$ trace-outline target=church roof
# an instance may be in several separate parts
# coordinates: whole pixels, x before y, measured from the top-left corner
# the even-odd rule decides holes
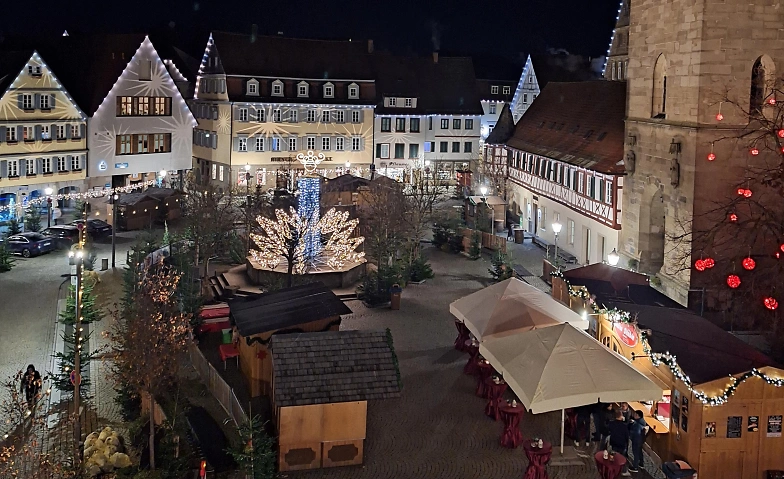
[[[518,122],[512,136],[506,143],[510,147],[608,174],[622,174],[626,171],[623,164],[624,142],[624,124],[626,105],[626,88],[623,82],[596,81],[569,83],[549,83]]]

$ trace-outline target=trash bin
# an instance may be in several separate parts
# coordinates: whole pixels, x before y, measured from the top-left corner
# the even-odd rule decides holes
[[[523,244],[525,236],[524,235],[525,231],[521,228],[517,227],[514,230],[514,242],[517,244]]]
[[[108,258],[102,258],[101,269],[103,271],[108,270]]]
[[[231,344],[232,340],[232,330],[230,329],[223,329],[222,332],[222,343],[225,344]]]
[[[780,470],[767,470],[766,473],[766,479],[784,479],[784,471]]]
[[[392,285],[390,289],[391,299],[391,306],[390,306],[392,310],[400,310],[400,304],[402,292],[402,289],[398,283]]]

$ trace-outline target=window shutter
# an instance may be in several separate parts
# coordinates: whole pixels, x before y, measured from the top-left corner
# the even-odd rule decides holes
[[[79,125],[79,132],[80,138],[85,138],[85,124],[83,123]]]
[[[35,109],[40,109],[40,95],[39,93],[35,93],[34,96],[34,104],[33,104]]]
[[[233,151],[239,151],[239,137],[233,137]]]
[[[50,97],[50,107],[53,111],[56,107],[56,95],[54,94],[53,93]]]
[[[51,125],[50,126],[50,139],[55,140],[53,139],[57,139],[57,124],[53,124]]]
[[[365,149],[365,141],[364,137],[361,137],[360,140],[360,150],[364,151]]]
[[[70,124],[66,124],[65,126],[64,124],[65,130],[65,138],[67,139],[71,138],[71,126]]]
[[[218,120],[218,109],[217,107],[213,107],[212,114],[213,120]]]
[[[36,158],[36,173],[41,174],[43,173],[42,167],[43,159],[44,158]]]
[[[42,138],[42,129],[41,125],[35,125],[34,128],[34,136],[35,140],[41,140]]]
[[[212,133],[211,131],[211,136],[212,148],[215,149],[217,148],[217,133],[213,131]]]
[[[23,141],[23,127],[21,126],[17,126],[17,135],[16,140],[19,142]]]
[[[7,167],[7,160],[0,160],[0,178],[4,178],[8,176]]]
[[[380,158],[381,156],[381,144],[376,144],[376,158]]]
[[[4,126],[0,126],[0,142],[5,142],[6,140],[6,127]]]
[[[19,94],[17,95],[18,101],[18,107],[21,111],[23,108],[23,94]]]
[[[19,177],[26,176],[26,159],[20,159],[18,163],[18,169],[19,169],[18,173]]]
[[[66,155],[65,158],[65,169],[62,171],[69,171],[71,167],[72,160],[72,156],[70,155]]]
[[[116,111],[115,116],[119,116],[122,111],[122,103],[121,98],[122,97],[118,96],[116,98]]]

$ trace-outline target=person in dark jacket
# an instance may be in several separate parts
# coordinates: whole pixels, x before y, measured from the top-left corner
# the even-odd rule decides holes
[[[599,448],[605,448],[609,433],[608,424],[615,418],[615,412],[612,404],[604,403],[598,403],[597,405],[599,409],[595,412],[594,419],[594,424],[596,431],[596,435],[595,440],[599,441]]]
[[[589,437],[590,439],[590,426],[592,407],[590,406],[581,406],[575,409],[576,415],[576,427],[575,446],[579,446],[581,441],[584,441],[586,447],[590,447]]]
[[[22,378],[21,385],[21,392],[24,392],[28,406],[32,409],[38,398],[42,383],[41,375],[35,368],[33,364],[30,364]]]
[[[623,415],[619,410],[616,414],[615,419],[609,423],[608,427],[609,431],[609,444],[611,448],[615,453],[619,453],[626,457],[628,465],[628,457],[627,453],[630,434],[629,431],[629,425],[625,420]],[[628,475],[627,471],[624,475]]]
[[[646,434],[648,430],[648,426],[644,419],[644,413],[640,410],[636,410],[633,415],[633,419],[629,425],[629,433],[631,442],[633,459],[629,468],[629,472],[638,472],[640,467],[643,465],[643,459],[642,446],[644,442]]]

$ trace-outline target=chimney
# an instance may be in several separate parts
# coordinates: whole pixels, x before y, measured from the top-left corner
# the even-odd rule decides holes
[[[372,39],[368,39],[367,44],[367,49],[369,54],[372,54],[374,51],[374,42]]]
[[[437,51],[432,52],[433,62],[437,64],[439,60],[439,52]]]
[[[253,43],[255,42],[258,34],[258,28],[257,24],[252,24],[251,31],[251,37],[250,42]]]

